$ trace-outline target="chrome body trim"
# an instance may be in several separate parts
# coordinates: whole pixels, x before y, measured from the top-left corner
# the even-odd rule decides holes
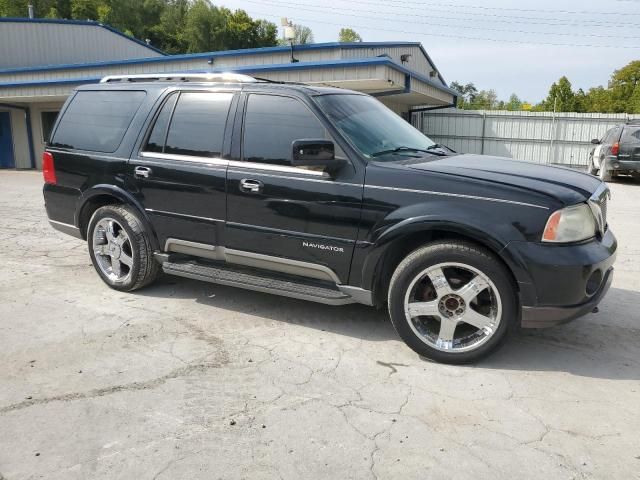
[[[164,249],[165,252],[170,252],[179,253],[217,260],[220,259],[215,246],[206,244],[178,239],[172,238],[167,238]]]
[[[389,187],[377,185],[365,185],[365,188],[369,188],[394,191],[400,192],[417,193],[432,195],[454,197],[476,200],[480,200],[519,205],[548,210],[550,209],[544,206],[522,202],[503,199],[470,195],[445,192],[441,192],[422,190],[393,187]]]
[[[308,170],[297,167],[288,166],[254,162],[229,160],[227,164],[231,167],[244,168],[255,170],[273,171],[287,173],[294,173],[325,178],[330,179],[329,175],[322,171],[312,170]],[[246,173],[244,172],[235,172],[238,173]]]
[[[165,160],[174,160],[184,162],[212,165],[226,167],[230,161],[215,157],[204,157],[184,155],[174,154],[159,153],[143,151],[139,153],[140,157],[147,158]]]
[[[66,223],[49,219],[49,223],[55,224],[66,228],[77,230],[79,230],[79,228],[71,224]]]
[[[166,73],[157,73],[110,75],[103,77],[99,83],[107,83],[117,81],[121,82],[130,81],[160,81],[183,82],[190,81],[220,83],[255,83],[259,81],[251,76],[229,72],[215,73],[199,73],[177,72],[173,73],[170,72]]]
[[[344,293],[348,295],[357,303],[372,306],[374,305],[373,295],[372,291],[348,285],[337,285],[338,289]]]
[[[179,213],[153,209],[145,208],[146,212],[158,214],[163,215],[175,216],[198,220],[202,220],[214,222],[223,222],[225,220],[206,217],[197,216]]]
[[[227,262],[234,264],[241,265],[300,276],[308,278],[331,281],[337,284],[341,282],[335,272],[326,266],[302,261],[250,252],[236,250],[225,248],[223,254]]]
[[[168,238],[165,243],[164,252],[170,252],[181,253],[203,258],[224,261],[230,264],[240,265],[309,278],[327,281],[340,285],[340,280],[334,271],[323,265],[285,258],[231,249],[224,247],[172,238]]]

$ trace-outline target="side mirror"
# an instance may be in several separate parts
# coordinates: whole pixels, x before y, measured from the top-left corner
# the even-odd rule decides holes
[[[593,139],[592,138],[591,143],[595,145],[599,145],[601,143],[599,139]]]
[[[330,173],[335,171],[344,165],[344,160],[335,158],[335,148],[332,141],[323,139],[300,139],[292,142],[292,166],[296,166],[300,167],[307,166],[323,166]]]

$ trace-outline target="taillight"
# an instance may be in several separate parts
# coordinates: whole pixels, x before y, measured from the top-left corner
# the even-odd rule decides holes
[[[43,175],[45,183],[50,184],[56,184],[57,180],[55,171],[53,155],[49,152],[44,152],[42,158],[42,167]]]
[[[611,154],[615,156],[617,156],[619,153],[619,143],[617,142],[613,144],[611,148]]]

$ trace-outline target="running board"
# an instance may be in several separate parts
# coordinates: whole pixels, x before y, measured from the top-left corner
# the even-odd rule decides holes
[[[338,286],[325,285],[314,282],[307,282],[303,279],[281,276],[275,277],[261,271],[244,269],[222,265],[207,264],[193,261],[172,261],[169,256],[162,264],[163,271],[168,274],[256,291],[284,296],[332,305],[341,305],[359,302],[358,300],[340,290]]]

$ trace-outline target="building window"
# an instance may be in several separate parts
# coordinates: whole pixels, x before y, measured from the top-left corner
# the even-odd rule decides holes
[[[41,112],[42,137],[43,142],[46,143],[49,141],[52,130],[58,115],[60,111],[48,111],[46,112]]]

